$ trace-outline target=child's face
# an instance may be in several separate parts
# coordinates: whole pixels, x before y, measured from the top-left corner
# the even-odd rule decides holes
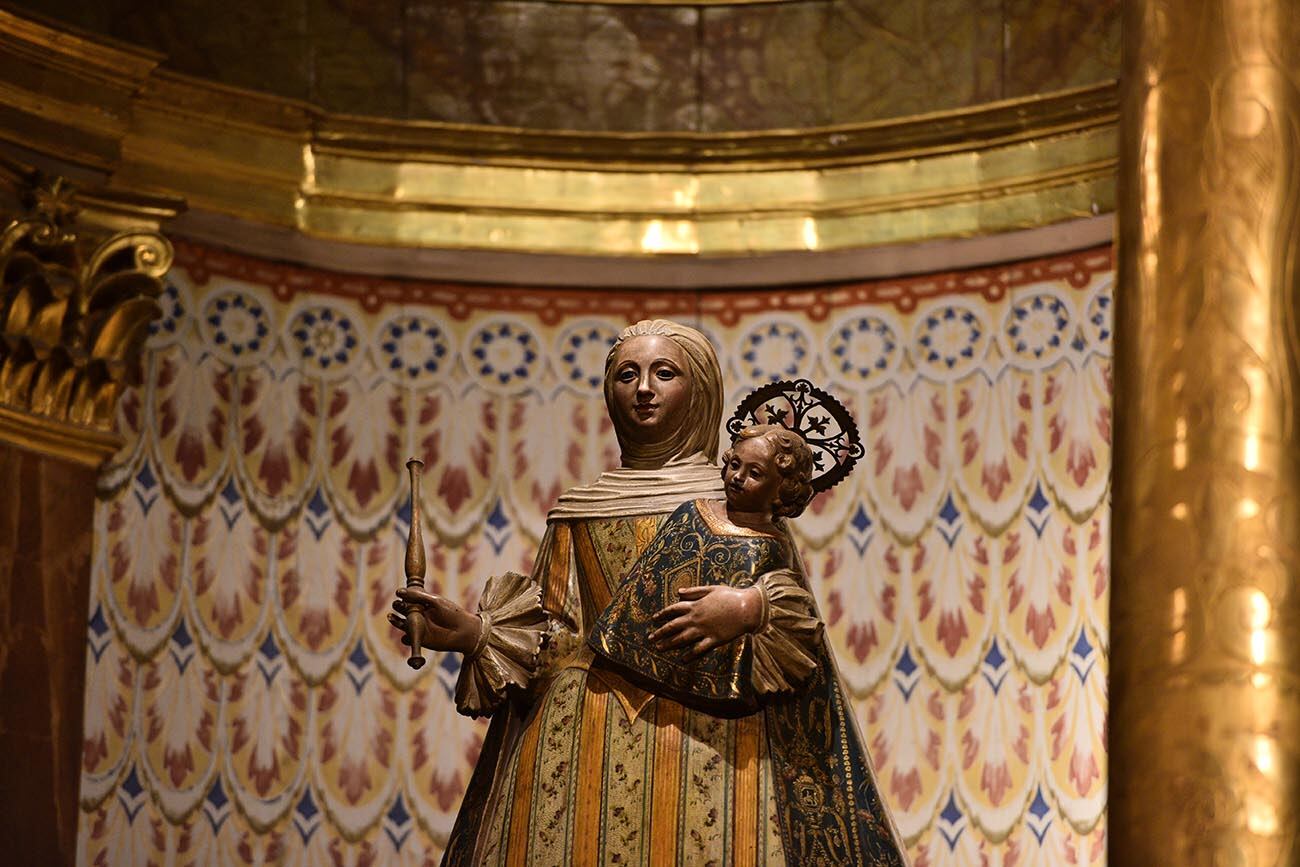
[[[732,457],[723,471],[723,476],[728,508],[737,511],[771,513],[772,506],[778,496],[782,478],[774,463],[775,449],[766,436],[739,440],[732,450]]]

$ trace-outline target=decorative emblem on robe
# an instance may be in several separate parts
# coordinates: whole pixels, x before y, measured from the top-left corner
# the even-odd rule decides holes
[[[702,513],[697,500],[681,505],[661,527],[658,534],[635,564],[592,630],[587,643],[613,668],[655,692],[714,713],[735,715],[753,712],[758,706],[752,679],[753,653],[750,635],[709,651],[697,660],[690,660],[690,647],[660,650],[648,638],[658,625],[652,618],[659,610],[678,601],[678,592],[684,587],[708,585],[750,586],[764,573],[788,566],[788,554],[782,539],[732,526],[730,533]]]

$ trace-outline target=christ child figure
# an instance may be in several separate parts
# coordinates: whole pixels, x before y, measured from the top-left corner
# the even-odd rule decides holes
[[[813,454],[799,434],[778,425],[759,425],[743,429],[721,462],[726,501],[699,499],[682,504],[668,519],[630,571],[591,633],[590,645],[605,662],[648,689],[713,712],[735,716],[755,711],[763,694],[790,691],[811,671],[821,630],[812,601],[792,567],[792,545],[779,520],[799,515],[812,497]]]

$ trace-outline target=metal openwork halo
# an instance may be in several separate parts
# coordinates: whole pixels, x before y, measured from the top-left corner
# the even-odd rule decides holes
[[[865,452],[857,427],[848,409],[831,395],[804,379],[792,381],[778,381],[762,386],[744,398],[727,424],[727,429],[734,440],[745,427],[764,424],[778,424],[801,435],[812,451],[814,459],[814,474],[810,484],[816,492],[827,490],[845,478]]]

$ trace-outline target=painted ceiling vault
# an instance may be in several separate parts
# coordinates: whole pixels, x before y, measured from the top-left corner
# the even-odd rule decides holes
[[[19,0],[18,7],[162,53],[171,70],[318,105],[330,111],[409,119],[544,129],[705,132],[805,128],[861,122],[956,108],[1102,82],[1119,75],[1119,0],[824,0],[724,7],[577,4],[504,0],[240,0],[217,4],[200,0]]]

